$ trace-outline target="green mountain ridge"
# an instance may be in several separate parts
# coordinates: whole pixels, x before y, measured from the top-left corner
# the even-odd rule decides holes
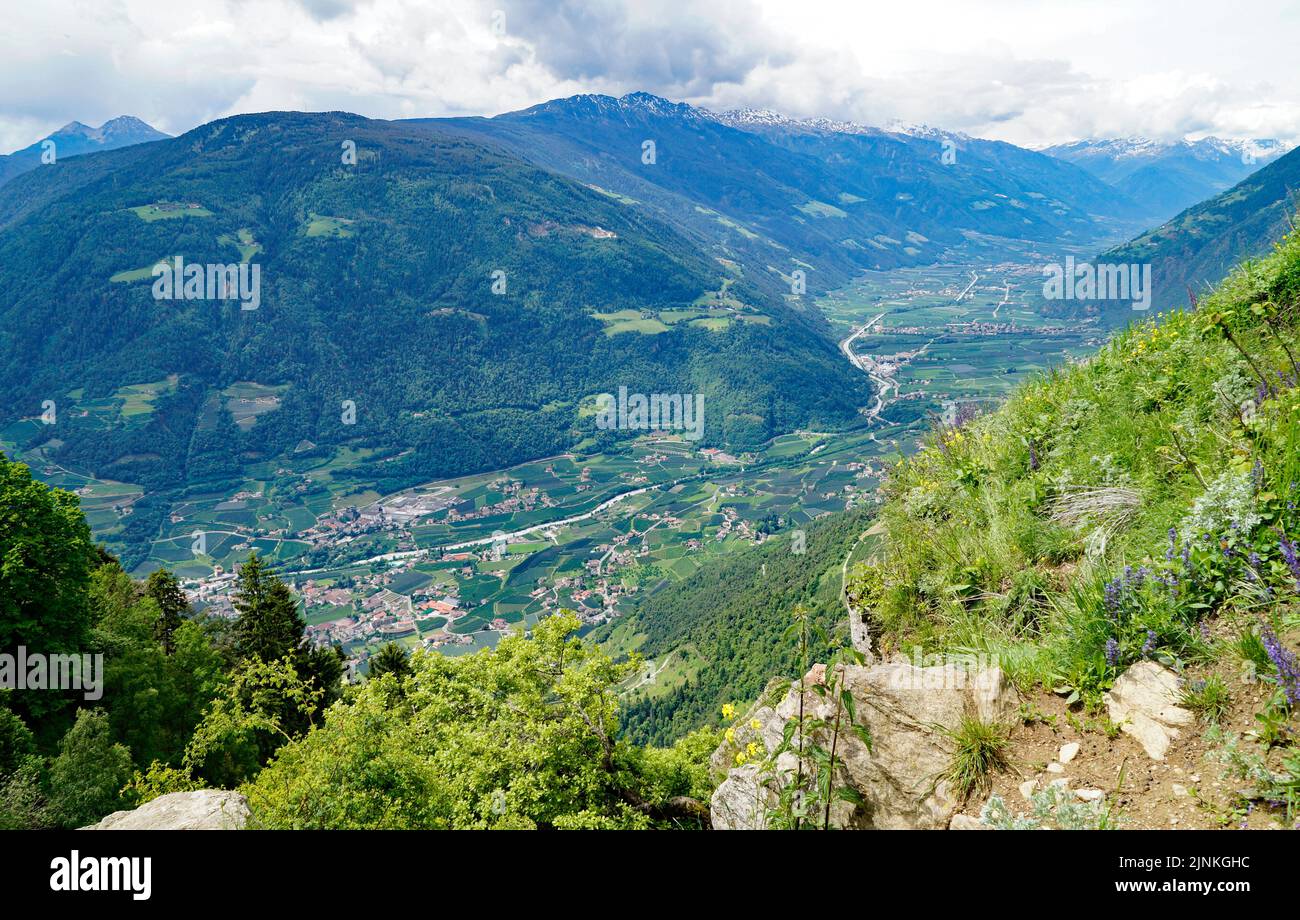
[[[440,119],[415,121],[499,145],[528,160],[648,208],[719,254],[769,269],[777,284],[794,268],[805,268],[810,289],[823,291],[843,283],[859,271],[933,262],[946,248],[966,242],[974,234],[1052,241],[1062,238],[1097,239],[1122,227],[1139,227],[1133,203],[1076,166],[1008,144],[958,137],[955,163],[943,163],[945,134],[916,137],[870,129],[824,130],[786,119],[755,125],[641,92],[622,96],[580,95],[489,118]],[[653,144],[653,163],[644,162],[647,144]]]
[[[1300,188],[1300,148],[1278,158],[1223,193],[1188,208],[1164,224],[1097,256],[1098,263],[1151,263],[1155,308],[1164,309],[1187,305],[1190,296],[1201,296],[1237,263],[1267,254],[1292,227],[1296,210],[1296,195]]]
[[[705,444],[749,446],[799,424],[843,424],[866,402],[869,385],[842,361],[820,317],[748,282],[745,269],[709,258],[668,226],[591,189],[433,127],[370,121],[353,115],[272,113],[220,120],[172,140],[79,158],[19,177],[0,190],[0,295],[4,302],[0,347],[4,424],[39,414],[46,399],[66,408],[54,425],[13,429],[25,447],[46,446],[52,461],[158,491],[240,483],[245,466],[309,442],[323,452],[346,445],[374,456],[362,473],[386,489],[554,454],[595,431],[578,413],[579,400],[599,392],[700,393],[706,396]],[[178,253],[190,264],[235,263],[255,250],[262,280],[261,308],[246,312],[233,302],[153,300],[148,268]],[[79,402],[176,375],[177,382],[138,424],[84,413]],[[711,328],[681,324],[660,334],[614,333],[595,314],[655,317],[660,310],[692,307],[722,319]],[[237,426],[215,395],[242,381],[275,393],[276,406]],[[165,504],[146,498],[127,523],[126,545],[149,538]],[[357,165],[342,162],[344,141],[356,143]],[[345,399],[357,406],[355,426],[342,418]]]

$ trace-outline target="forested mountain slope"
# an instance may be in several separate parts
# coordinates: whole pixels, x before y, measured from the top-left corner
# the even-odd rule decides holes
[[[914,136],[847,125],[799,122],[777,116],[761,119],[721,115],[643,93],[621,96],[581,95],[490,118],[443,119],[419,122],[495,142],[528,159],[658,213],[715,252],[785,276],[795,267],[805,269],[809,285],[822,290],[844,282],[860,269],[927,263],[972,233],[1047,241],[1063,237],[1095,240],[1136,215],[1132,203],[1074,165],[1010,145],[939,133]]]
[[[510,155],[436,128],[373,121],[346,114],[269,113],[220,120],[175,139],[70,160],[18,177],[0,191],[0,424],[41,414],[52,401],[57,422],[30,428],[29,443],[46,443],[58,463],[156,490],[239,482],[242,464],[300,449],[328,451],[346,444],[371,455],[368,475],[386,488],[510,464],[562,450],[595,429],[578,404],[599,392],[705,394],[704,444],[752,445],[799,424],[841,424],[865,401],[868,385],[842,360],[815,315],[749,283],[744,267],[720,263],[651,215]],[[259,306],[242,310],[240,300],[155,300],[151,267],[179,255],[189,264],[246,264],[260,269]],[[166,381],[150,413],[128,419],[85,409],[129,386]],[[256,384],[274,409],[236,423],[220,394],[237,381]],[[148,537],[152,512],[147,498],[131,525]]]
[[[1166,223],[1098,256],[1099,263],[1151,263],[1155,307],[1169,308],[1188,304],[1189,288],[1198,297],[1225,276],[1240,260],[1266,255],[1293,225],[1296,208],[1296,195],[1300,188],[1300,148],[1284,155],[1221,194],[1190,207]]]

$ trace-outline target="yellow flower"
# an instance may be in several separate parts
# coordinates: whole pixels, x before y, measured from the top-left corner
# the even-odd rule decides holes
[[[756,731],[762,728],[760,720],[755,719],[751,719],[750,723],[750,727]]]
[[[735,731],[734,727],[730,727],[726,729],[725,738],[728,743],[733,743],[735,738]]]
[[[734,760],[737,766],[742,765],[746,762],[748,758],[744,752],[737,752]]]
[[[735,713],[735,706],[729,703],[722,706],[722,713],[725,718],[732,718]]]
[[[757,743],[751,742],[746,745],[746,753],[750,756],[755,756],[758,752],[758,748]]]

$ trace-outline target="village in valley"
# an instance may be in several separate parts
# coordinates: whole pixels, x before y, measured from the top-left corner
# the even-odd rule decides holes
[[[587,627],[599,626],[625,613],[642,592],[689,576],[712,555],[762,543],[774,533],[854,504],[873,490],[878,472],[868,461],[823,458],[800,464],[798,458],[821,454],[831,436],[806,432],[782,438],[766,452],[788,456],[733,455],[717,448],[702,448],[664,432],[637,439],[625,454],[583,457],[571,453],[500,472],[429,484],[363,503],[329,508],[300,530],[281,529],[226,542],[209,572],[183,582],[195,606],[217,616],[233,617],[238,567],[251,549],[265,550],[267,538],[295,550],[277,569],[301,599],[312,644],[342,646],[355,668],[387,642],[456,654],[495,644],[500,637],[563,609],[575,611]],[[265,498],[252,489],[216,504],[224,508]],[[172,525],[184,529],[183,515],[173,515]]]
[[[289,455],[265,460],[237,488],[208,494],[196,489],[171,505],[136,575],[164,565],[178,574],[197,610],[232,618],[238,567],[256,551],[299,596],[312,643],[341,646],[356,668],[387,642],[454,655],[475,651],[562,609],[573,610],[589,629],[626,615],[646,595],[688,578],[715,557],[788,535],[824,515],[874,500],[892,465],[949,414],[993,405],[1023,377],[1089,352],[1101,338],[1090,320],[1067,328],[1042,315],[1026,299],[1037,262],[1029,252],[1023,261],[992,265],[973,262],[866,274],[860,283],[821,298],[818,306],[844,338],[840,350],[876,384],[876,397],[847,431],[792,431],[746,453],[703,446],[673,432],[653,431],[601,451],[591,437],[559,456],[386,493],[363,470],[380,474],[387,459],[361,446],[324,453],[307,441]],[[62,468],[37,450],[22,458],[49,483],[76,491],[95,534],[112,548],[144,492],[138,486]],[[137,424],[176,383],[170,378],[93,400],[71,393],[72,411],[112,424]],[[284,387],[244,380],[210,396],[211,413],[227,412],[242,427],[279,410]],[[0,445],[13,449],[12,439],[0,432]]]

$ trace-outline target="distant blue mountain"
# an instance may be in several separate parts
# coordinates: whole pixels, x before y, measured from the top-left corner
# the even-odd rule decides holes
[[[1046,148],[1043,152],[1083,168],[1139,204],[1151,220],[1163,221],[1191,206],[1219,194],[1286,153],[1290,146],[1275,140],[1227,140],[1210,137],[1196,141],[1158,142],[1141,138],[1085,140]]]
[[[42,155],[47,148],[47,142],[53,142],[53,154],[56,159],[104,150],[109,150],[164,139],[170,136],[153,128],[141,120],[132,116],[123,116],[107,121],[96,129],[76,121],[71,122],[45,138],[6,156],[0,156],[0,185],[42,164]]]
[[[642,93],[623,96],[579,95],[492,118],[433,119],[421,122],[500,145],[531,162],[648,209],[721,257],[784,272],[806,262],[809,284],[830,288],[861,270],[931,262],[975,234],[1042,241],[1089,241],[1140,227],[1138,206],[1082,169],[1032,150],[929,129],[881,129],[822,119],[798,121],[768,111],[716,113]]]

